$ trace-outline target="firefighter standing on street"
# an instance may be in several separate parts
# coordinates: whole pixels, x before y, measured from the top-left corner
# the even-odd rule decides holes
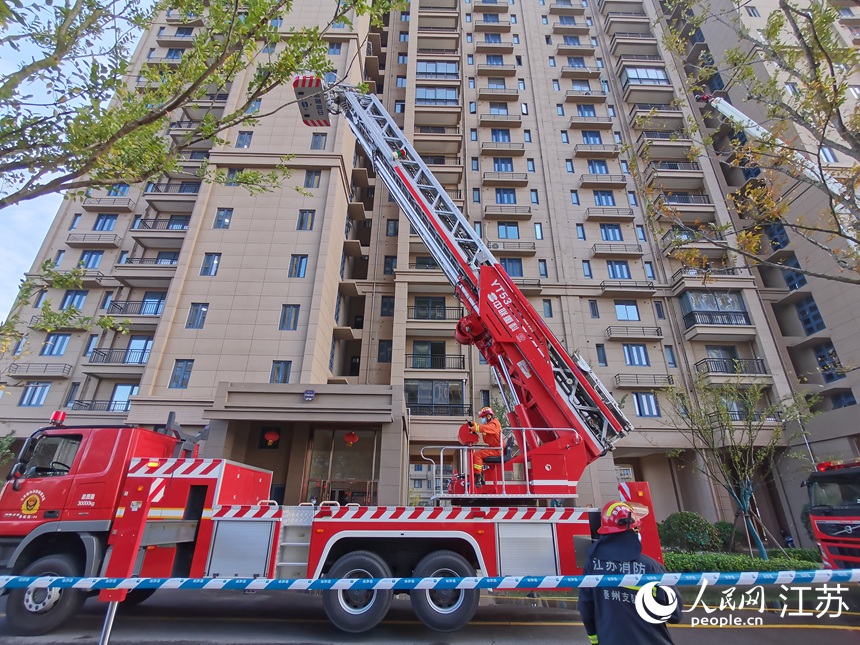
[[[487,445],[493,448],[499,448],[501,445],[501,436],[502,430],[500,422],[496,418],[493,410],[489,407],[483,407],[479,413],[479,417],[482,421],[480,426],[471,421],[472,431],[476,433]],[[478,488],[485,484],[483,474],[483,460],[487,457],[500,455],[499,450],[486,449],[473,452],[473,467],[475,471],[475,483]]]
[[[665,622],[648,622],[638,614],[635,601],[639,587],[628,587],[606,588],[580,588],[578,607],[591,644],[608,645],[673,645]],[[600,539],[592,545],[586,557],[584,575],[595,575],[665,573],[666,569],[658,562],[643,554],[639,533],[640,523],[632,506],[623,502],[609,502],[601,511]],[[654,588],[656,602],[667,609],[669,623],[680,623],[683,604],[680,595],[675,592],[676,606],[670,614],[671,600],[665,590],[658,586]]]

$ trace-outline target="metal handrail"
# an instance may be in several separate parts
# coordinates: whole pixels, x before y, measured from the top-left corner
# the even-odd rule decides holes
[[[416,354],[406,354],[406,369],[436,369],[440,370],[449,369],[454,369],[461,370],[465,369],[465,357],[460,355],[438,355]]]
[[[169,266],[175,266],[179,263],[177,259],[161,258],[147,258],[140,257],[136,258],[127,258],[122,262],[120,266],[129,265],[146,265]]]
[[[72,404],[72,409],[77,411],[81,410],[92,411],[117,412],[128,412],[130,408],[130,401],[92,400],[75,400]]]
[[[437,416],[460,417],[467,417],[472,415],[472,406],[467,404],[455,405],[457,404],[406,404],[410,414],[414,416]]]
[[[97,348],[92,351],[89,360],[89,364],[122,364],[141,365],[146,364],[151,350],[115,349],[101,349]]]
[[[761,375],[767,375],[768,373],[763,359],[716,358],[707,358],[694,363],[698,373],[715,374]]]
[[[128,315],[159,316],[163,311],[164,305],[164,301],[112,301],[108,310],[108,315]]]
[[[69,364],[59,363],[16,363],[11,364],[8,370],[8,374],[13,375],[52,375],[56,376],[61,375],[67,375],[71,373],[73,366]]]
[[[139,220],[131,230],[166,230],[187,231],[189,227],[189,223],[186,219],[181,225],[177,225],[177,220],[162,218],[160,219],[145,220],[143,219]]]
[[[605,331],[607,338],[620,337],[636,338],[647,337],[663,337],[662,329],[659,327],[637,326],[619,326],[613,325],[607,327]]]
[[[752,324],[749,314],[746,312],[722,312],[700,311],[692,311],[684,315],[684,324],[687,329],[695,325],[715,325],[738,326],[751,326]]]
[[[711,276],[751,275],[750,270],[746,267],[724,267],[703,269],[701,268],[686,267],[678,270],[672,276],[672,281],[674,282],[684,277],[690,277],[703,278]]]
[[[407,319],[414,320],[438,320],[443,321],[454,320],[458,320],[464,316],[464,309],[461,307],[439,307],[427,305],[407,306]]]
[[[600,252],[605,253],[642,253],[642,246],[638,244],[616,244],[608,243],[602,244],[598,243],[593,245],[592,252],[596,253]]]
[[[644,385],[657,386],[674,385],[674,378],[672,375],[658,374],[615,374],[615,386],[630,385]]]

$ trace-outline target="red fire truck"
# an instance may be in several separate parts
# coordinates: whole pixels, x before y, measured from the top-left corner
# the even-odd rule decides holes
[[[458,577],[571,575],[581,572],[583,557],[599,526],[598,508],[546,507],[550,499],[573,498],[584,470],[633,429],[616,402],[582,358],[564,349],[435,178],[375,96],[362,94],[349,87],[328,87],[318,78],[298,77],[294,84],[305,123],[326,126],[334,112],[345,118],[373,167],[451,283],[467,312],[455,329],[458,342],[475,346],[484,356],[499,385],[511,430],[495,458],[485,460],[485,486],[475,489],[471,464],[472,439],[466,435],[457,453],[462,476],[429,507],[370,507],[323,502],[320,506],[279,506],[268,500],[272,473],[221,459],[202,459],[193,454],[195,443],[170,420],[163,432],[134,427],[64,427],[62,419],[30,436],[0,496],[0,569],[27,576],[318,578]],[[7,620],[15,633],[38,634],[56,628],[79,609],[85,593],[77,589],[22,589],[9,592]],[[331,622],[348,633],[370,630],[384,618],[393,599],[392,589],[324,591],[323,605]],[[427,627],[451,632],[467,624],[477,609],[479,590],[427,590],[409,593],[414,613]],[[641,507],[643,545],[647,554],[662,559],[647,483],[622,483],[619,496]],[[139,602],[150,592],[100,591],[101,600]]]
[[[805,482],[809,495],[809,514],[814,536],[818,544],[825,568],[832,569],[860,568],[860,458],[848,461],[830,461],[817,464],[816,469]]]

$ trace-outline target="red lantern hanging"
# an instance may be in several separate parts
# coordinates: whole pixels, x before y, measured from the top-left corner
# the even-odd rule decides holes
[[[349,447],[351,447],[358,442],[359,438],[357,434],[353,431],[351,431],[345,435],[344,439]]]
[[[265,432],[263,437],[269,447],[273,446],[280,438],[279,432],[274,430],[270,430]]]

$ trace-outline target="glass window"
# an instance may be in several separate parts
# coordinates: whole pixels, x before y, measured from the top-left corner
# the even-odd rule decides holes
[[[665,315],[664,306],[662,302],[656,301],[655,300],[654,305],[656,317],[659,319],[665,319]]]
[[[195,360],[189,359],[176,359],[173,370],[168,384],[168,388],[173,389],[187,389]]]
[[[328,55],[337,55],[341,54],[342,44],[341,42],[330,42],[328,48]]]
[[[320,183],[322,171],[318,170],[307,170],[305,174],[304,183],[304,188],[320,188]]]
[[[87,250],[82,252],[81,258],[77,266],[87,269],[96,269],[98,268],[103,256],[103,251],[99,250]]]
[[[642,225],[636,225],[637,240],[645,243],[646,239],[645,227]]]
[[[666,359],[668,367],[674,368],[677,367],[677,363],[673,347],[670,345],[664,345],[664,352]]]
[[[608,366],[607,355],[606,356],[605,346],[602,344],[596,344],[595,349],[596,347],[597,360],[599,366]]]
[[[576,224],[577,239],[582,240],[586,240],[586,236],[585,229],[583,224]]]
[[[560,134],[561,136],[561,140],[563,144],[568,144],[569,142],[569,136],[567,132],[568,131],[561,131]]]
[[[235,147],[238,148],[250,148],[251,143],[253,135],[253,132],[249,131],[240,131],[237,136],[237,139]]]
[[[629,301],[625,300],[623,301],[615,301],[615,307],[617,320],[622,321],[637,321],[641,320],[636,301]]]
[[[90,334],[84,353],[84,357],[89,357],[95,349],[99,338],[98,334]]]
[[[98,231],[113,231],[115,227],[118,218],[118,214],[101,214],[97,216],[93,230]]]
[[[233,212],[233,208],[217,208],[216,215],[213,225],[213,229],[228,229],[232,218]]]
[[[501,258],[499,261],[502,266],[510,277],[523,277],[523,268],[522,259],[516,258]]]
[[[274,383],[285,384],[289,382],[291,367],[291,361],[281,360],[273,360],[270,376],[270,383]]]
[[[311,143],[310,150],[323,150],[326,148],[327,138],[327,133],[313,133]]]
[[[19,407],[41,407],[44,403],[50,388],[50,382],[41,382],[31,381],[26,383],[19,403]]]
[[[653,265],[653,263],[649,261],[644,261],[644,266],[646,277],[650,280],[655,279],[655,275]]]
[[[534,159],[527,159],[527,171],[531,173],[534,173],[536,169],[535,167],[535,163]]]
[[[544,259],[538,259],[539,276],[543,278],[548,277],[548,270],[547,261]]]
[[[588,300],[590,313],[591,318],[599,318],[599,309],[597,300]]]
[[[826,327],[822,316],[812,295],[810,295],[795,305],[798,317],[807,336],[822,330]]]
[[[499,239],[519,239],[519,230],[517,222],[498,222],[498,233]]]
[[[298,321],[300,310],[300,305],[296,304],[283,304],[279,322],[279,330],[289,331],[293,331],[297,329]]]
[[[543,299],[542,303],[543,305],[543,318],[549,318],[553,317],[552,301],[549,299]]]
[[[529,130],[524,130],[524,139],[525,143],[530,143],[532,142],[532,138],[531,131]]]
[[[543,239],[543,235],[542,224],[540,223],[536,223],[534,224],[535,232],[535,236],[536,240],[541,240]]]
[[[578,192],[578,191],[574,190],[570,190],[570,195],[571,203],[574,205],[579,205],[580,203]]]
[[[652,393],[634,392],[633,396],[636,413],[638,417],[660,417],[661,415],[656,395]]]
[[[40,356],[61,356],[65,353],[71,334],[65,333],[49,333],[46,338],[40,352]]]
[[[309,231],[313,229],[315,218],[315,210],[304,210],[299,210],[297,225],[297,230]]]
[[[828,383],[845,378],[846,374],[833,344],[831,341],[827,341],[815,348],[815,354],[819,369],[825,382]]]
[[[82,310],[84,306],[88,292],[87,290],[67,290],[61,303],[60,310],[65,310],[73,308],[73,309]]]
[[[399,220],[395,219],[387,219],[386,222],[386,236],[391,237],[396,237],[399,232]]]
[[[619,224],[600,224],[601,238],[604,241],[622,241],[623,239],[621,227]]]
[[[291,257],[288,273],[288,277],[298,278],[302,278],[306,277],[306,273],[308,261],[308,255],[295,255],[294,253]]]
[[[516,204],[516,191],[512,188],[496,188],[495,191],[496,204]]]
[[[784,280],[789,290],[792,291],[796,290],[807,284],[806,276],[802,273],[788,269],[783,269],[782,272]],[[784,266],[799,270],[801,268],[795,255],[783,261]]]
[[[636,192],[629,191],[628,194],[628,201],[631,206],[638,206],[637,197],[635,193]]]
[[[392,363],[392,340],[381,339],[379,342],[377,360],[380,363]]]
[[[185,329],[202,329],[204,326],[208,309],[208,303],[192,303],[190,307]]]
[[[473,203],[480,203],[481,199],[481,197],[480,188],[473,188],[472,191],[472,199]]]
[[[395,302],[395,298],[392,296],[382,296],[380,306],[380,315],[383,317],[392,317],[394,314]]]
[[[588,160],[588,169],[589,173],[596,174],[608,174],[609,172],[608,166],[605,160]]]
[[[502,143],[511,141],[511,135],[509,129],[491,129],[491,141],[494,142],[502,142]]]
[[[592,271],[591,264],[589,260],[583,260],[582,265],[584,277],[588,279],[592,279],[593,277]]]
[[[220,253],[206,253],[201,266],[200,275],[203,276],[216,276],[220,265],[221,255]]]
[[[852,392],[841,392],[833,394],[831,398],[832,406],[833,409],[838,409],[856,404],[857,402]]]
[[[629,266],[627,260],[607,260],[607,265],[609,276],[612,279],[626,280],[631,278]]]
[[[530,199],[532,204],[539,204],[539,194],[537,189],[531,189],[530,192]]]
[[[397,260],[396,256],[384,256],[384,263],[383,274],[388,275],[393,275],[396,269],[397,264]]]
[[[612,191],[602,190],[594,190],[594,199],[595,205],[600,206],[616,206],[615,202],[614,195]]]
[[[513,159],[509,157],[507,158],[493,158],[493,168],[495,172],[513,172]]]

